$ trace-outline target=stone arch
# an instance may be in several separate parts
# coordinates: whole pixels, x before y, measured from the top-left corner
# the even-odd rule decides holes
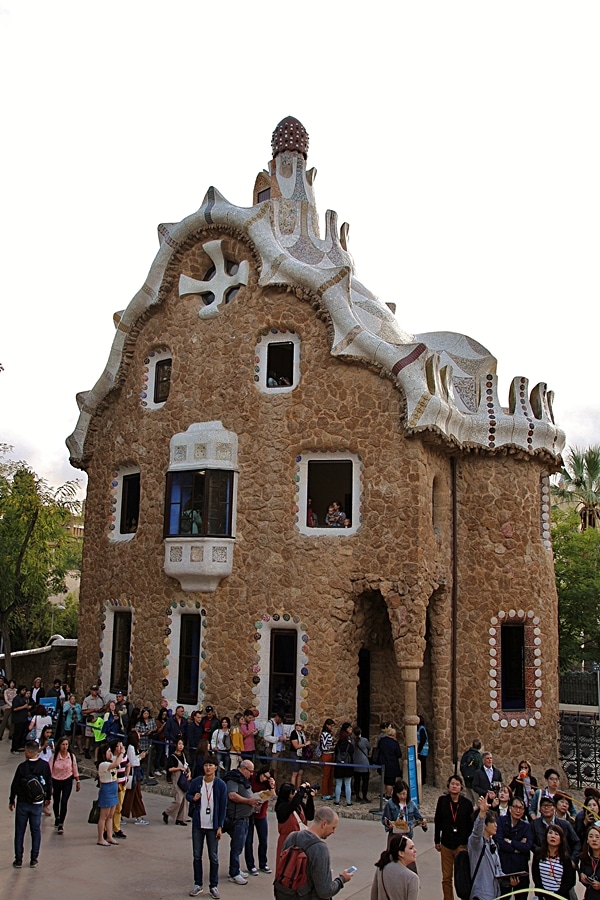
[[[369,655],[369,674],[368,720],[370,736],[374,736],[379,733],[379,727],[382,721],[391,722],[400,727],[403,720],[403,708],[401,702],[401,680],[395,656],[393,637],[386,604],[380,590],[366,586],[364,590],[356,592],[354,600],[353,624],[355,628],[356,640],[355,648],[358,667],[359,653],[367,651]],[[365,687],[360,682],[360,666],[358,671],[357,702],[359,716],[363,713],[361,691]]]

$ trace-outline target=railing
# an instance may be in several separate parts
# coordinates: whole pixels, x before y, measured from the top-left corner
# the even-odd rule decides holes
[[[600,723],[597,716],[567,713],[561,713],[559,720],[559,755],[565,772],[571,785],[581,789],[587,786],[598,786],[600,782]]]
[[[564,674],[560,675],[559,686],[559,702],[563,704],[575,706],[599,707],[599,695],[598,672],[569,672]]]

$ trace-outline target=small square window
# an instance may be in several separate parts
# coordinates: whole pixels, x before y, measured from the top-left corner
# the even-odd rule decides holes
[[[297,527],[301,533],[309,536],[324,535],[335,537],[349,536],[356,533],[360,527],[360,505],[361,471],[362,465],[358,456],[342,451],[330,453],[307,453],[297,458],[297,478],[299,482]]]
[[[287,341],[285,342],[269,343],[267,350],[267,387],[270,389],[280,387],[290,387],[293,385],[294,371],[294,344]]]

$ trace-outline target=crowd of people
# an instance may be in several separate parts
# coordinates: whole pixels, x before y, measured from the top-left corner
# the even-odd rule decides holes
[[[275,874],[275,896],[286,896],[280,870],[290,848],[301,847],[330,894],[307,894],[320,898],[335,895],[354,874],[350,869],[331,879],[327,855],[318,844],[335,832],[339,820],[335,806],[368,800],[369,775],[374,767],[384,766],[385,804],[381,818],[387,845],[376,864],[370,900],[413,900],[420,890],[413,830],[429,826],[401,775],[402,753],[393,724],[384,723],[374,746],[347,720],[338,729],[331,717],[325,720],[316,738],[308,737],[301,717],[290,730],[276,711],[259,734],[254,708],[232,717],[218,716],[210,705],[186,716],[182,705],[170,710],[165,700],[155,716],[149,708],[133,708],[122,693],[103,698],[99,685],[92,685],[82,703],[57,679],[48,695],[38,678],[30,688],[11,684],[0,677],[0,698],[3,710],[0,739],[8,728],[14,753],[24,752],[24,761],[17,767],[10,791],[10,808],[15,810],[15,868],[22,867],[26,828],[31,832],[30,866],[38,865],[42,815],[53,816],[57,834],[64,834],[71,791],[80,789],[80,774],[75,750],[95,763],[99,791],[89,818],[97,824],[97,845],[107,847],[126,839],[122,820],[148,825],[141,786],[163,776],[171,785],[173,800],[162,812],[164,825],[192,826],[194,884],[190,896],[204,891],[203,852],[208,852],[208,893],[218,899],[219,848],[223,834],[229,835],[228,879],[235,885],[247,884],[250,877]],[[572,897],[577,877],[585,887],[587,900],[600,892],[600,791],[588,787],[583,808],[577,813],[570,798],[560,790],[561,773],[549,767],[540,787],[526,759],[521,760],[513,779],[506,779],[477,739],[461,758],[460,772],[449,776],[446,792],[438,799],[434,819],[434,846],[440,854],[443,900],[453,900],[454,863],[463,850],[469,855],[472,900],[488,900],[533,886],[537,897]],[[268,808],[272,803],[278,836],[274,869],[268,861]],[[311,784],[303,777],[306,765],[321,762],[321,784]],[[315,797],[333,805],[316,807]],[[41,702],[49,695],[54,701],[47,707]]]

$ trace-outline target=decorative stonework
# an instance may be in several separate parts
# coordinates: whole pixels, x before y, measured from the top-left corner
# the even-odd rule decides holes
[[[373,366],[393,378],[406,404],[405,428],[411,432],[434,431],[461,447],[475,447],[493,452],[504,446],[557,459],[564,445],[564,433],[554,424],[552,392],[541,382],[528,393],[527,379],[517,377],[508,407],[497,398],[496,360],[477,340],[445,331],[413,336],[402,329],[390,309],[355,278],[353,260],[346,248],[347,228],[338,229],[337,214],[329,209],[325,217],[325,238],[321,238],[313,187],[315,170],[307,170],[296,127],[283,129],[278,138],[278,154],[270,161],[271,198],[249,208],[233,206],[213,187],[208,190],[198,211],[176,225],[163,226],[159,253],[146,282],[119,319],[113,347],[105,373],[85,398],[76,430],[67,441],[75,466],[82,460],[88,426],[118,377],[124,376],[123,358],[129,335],[151,307],[164,301],[165,274],[190,237],[207,226],[223,228],[254,248],[260,260],[259,286],[265,288],[284,286],[314,299],[332,326],[331,354]],[[249,283],[249,263],[226,258],[223,239],[214,239],[201,245],[214,264],[201,280],[180,272],[178,297],[201,296],[203,304],[198,313],[201,320],[217,317],[237,292]],[[477,409],[473,410],[472,397],[478,397]],[[453,376],[459,379],[454,391]],[[288,141],[294,149],[284,149]]]
[[[156,367],[158,363],[165,359],[171,358],[171,352],[167,347],[151,349],[144,361],[144,368],[142,378],[142,388],[140,394],[141,407],[150,410],[154,410],[162,408],[167,401],[155,402],[154,397],[156,373]]]
[[[249,269],[247,261],[243,260],[239,264],[226,259],[223,250],[223,240],[210,241],[203,245],[203,249],[213,262],[214,267],[203,282],[181,273],[179,281],[179,296],[183,298],[189,295],[200,295],[205,305],[198,313],[199,317],[205,319],[212,318],[218,315],[221,310],[222,305],[229,303],[237,294],[240,288],[248,283]]]
[[[169,537],[164,539],[164,571],[168,576],[177,580],[184,591],[210,592],[215,590],[223,578],[229,576],[232,570],[236,515],[236,479],[234,478],[232,509],[232,525],[231,536],[203,536],[197,535]],[[193,468],[192,460],[201,459],[204,468],[237,471],[238,440],[236,434],[225,429],[219,420],[201,423],[194,423],[184,432],[174,435],[170,442],[170,462],[169,471],[174,471]]]
[[[551,507],[550,480],[547,473],[542,473],[540,480],[540,527],[543,546],[548,550],[552,551],[551,526]]]
[[[272,628],[294,630],[298,633],[297,655],[297,678],[296,689],[297,707],[295,715],[301,710],[300,717],[305,723],[308,719],[309,671],[309,638],[306,627],[297,616],[287,612],[270,614],[264,613],[254,624],[255,631],[253,648],[255,652],[252,681],[253,685],[252,692],[255,697],[255,704],[259,711],[261,721],[267,721],[272,711],[268,709],[269,695],[269,687],[268,674],[270,670],[270,633]]]
[[[137,532],[126,533],[122,533],[120,529],[122,496],[123,492],[123,480],[125,476],[139,473],[139,469],[137,466],[124,464],[119,466],[113,470],[110,485],[110,499],[108,533],[110,541],[115,543],[131,541],[135,536]]]
[[[535,727],[542,716],[542,660],[540,620],[531,609],[527,611],[511,609],[507,612],[502,610],[490,620],[489,637],[489,674],[491,719],[502,727]],[[502,709],[501,698],[502,671],[500,642],[502,625],[508,623],[523,624],[525,635],[525,685],[526,707],[524,711],[510,711]]]
[[[161,696],[169,700],[170,705],[174,709],[176,705],[183,705],[187,713],[202,707],[206,688],[206,675],[207,671],[206,652],[206,611],[199,601],[186,597],[173,602],[167,611],[167,624],[163,641],[164,647],[164,657],[162,667],[162,688]],[[181,614],[196,613],[200,616],[200,655],[198,693],[197,704],[178,704],[177,699],[178,686],[180,634]]]
[[[131,610],[131,630],[128,683],[121,686],[125,693],[129,695],[131,686],[135,649],[135,615],[131,602],[126,598],[107,600],[103,605],[100,628],[99,657],[97,676],[97,681],[103,688],[104,693],[109,692],[111,672],[114,612]]]

